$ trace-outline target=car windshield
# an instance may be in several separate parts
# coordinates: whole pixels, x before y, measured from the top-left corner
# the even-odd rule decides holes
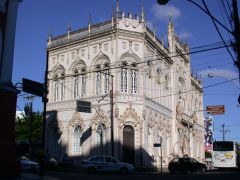
[[[189,160],[190,163],[197,163],[197,161],[195,159],[191,158]]]
[[[172,162],[179,162],[179,159],[177,158],[175,159],[173,159]]]

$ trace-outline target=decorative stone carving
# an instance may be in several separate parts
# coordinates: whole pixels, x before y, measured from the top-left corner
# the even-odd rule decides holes
[[[100,122],[104,124],[107,128],[110,127],[110,124],[108,116],[107,116],[103,110],[99,107],[97,107],[96,110],[94,117],[92,119],[91,123],[93,127],[93,129],[96,129],[96,127]]]
[[[119,115],[119,108],[115,108],[115,117],[117,118]]]
[[[176,107],[176,119],[180,121],[182,116],[183,110],[182,104],[182,100],[180,99]]]
[[[78,125],[83,129],[84,129],[84,121],[80,115],[80,113],[79,112],[75,112],[72,117],[72,118],[69,122],[67,127],[70,131],[70,128],[74,127]]]
[[[142,124],[142,120],[141,119],[138,115],[134,108],[132,108],[131,103],[128,108],[126,110],[123,115],[120,115],[119,122],[120,127],[123,127],[126,122],[130,123],[128,122],[132,121],[131,122],[134,128],[135,127],[138,125]]]
[[[142,116],[144,120],[146,117],[146,111],[145,108],[142,112]]]

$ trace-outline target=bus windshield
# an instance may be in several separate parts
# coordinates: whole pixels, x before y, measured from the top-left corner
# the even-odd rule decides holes
[[[233,151],[234,149],[234,144],[233,142],[225,141],[221,141],[217,142],[213,142],[213,151]]]

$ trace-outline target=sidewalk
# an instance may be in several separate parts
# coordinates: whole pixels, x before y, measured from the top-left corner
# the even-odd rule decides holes
[[[61,180],[58,178],[47,175],[40,177],[39,175],[31,173],[21,173],[20,177],[16,177],[12,178],[14,177],[11,178],[5,177],[6,178],[2,177],[0,179],[3,180]]]

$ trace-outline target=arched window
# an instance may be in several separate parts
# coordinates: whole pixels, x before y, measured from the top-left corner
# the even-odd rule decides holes
[[[86,74],[82,74],[81,77],[81,96],[83,97],[86,93]]]
[[[104,66],[105,70],[104,71],[104,92],[106,95],[109,91],[109,65],[107,62]]]
[[[127,61],[122,61],[121,76],[121,92],[126,93],[133,93],[133,94],[137,93],[137,83],[138,79],[137,75],[137,67],[135,62],[134,62],[130,64],[132,65],[127,67]],[[128,62],[130,61],[134,61],[132,57],[132,60],[130,57],[130,60]]]
[[[81,129],[79,125],[78,125],[74,127],[72,137],[72,154],[75,155],[79,155],[81,152],[81,137],[82,133]]]
[[[60,100],[64,100],[65,92],[65,83],[64,76],[65,76],[63,72],[61,75],[62,76],[60,80],[59,78],[60,86]]]
[[[132,64],[131,75],[131,93],[135,94],[136,92],[137,94],[137,73],[136,64],[134,63]]]
[[[75,76],[73,82],[73,95],[74,99],[78,98],[78,94],[79,82],[79,77],[77,76]]]
[[[101,93],[101,72],[97,72],[96,73],[96,95],[102,94]],[[99,63],[96,67],[96,70],[99,71],[101,69],[101,65]]]
[[[57,101],[58,99],[58,82],[56,79],[54,82],[54,91],[53,89],[54,95],[53,94],[54,97],[54,101]]]

